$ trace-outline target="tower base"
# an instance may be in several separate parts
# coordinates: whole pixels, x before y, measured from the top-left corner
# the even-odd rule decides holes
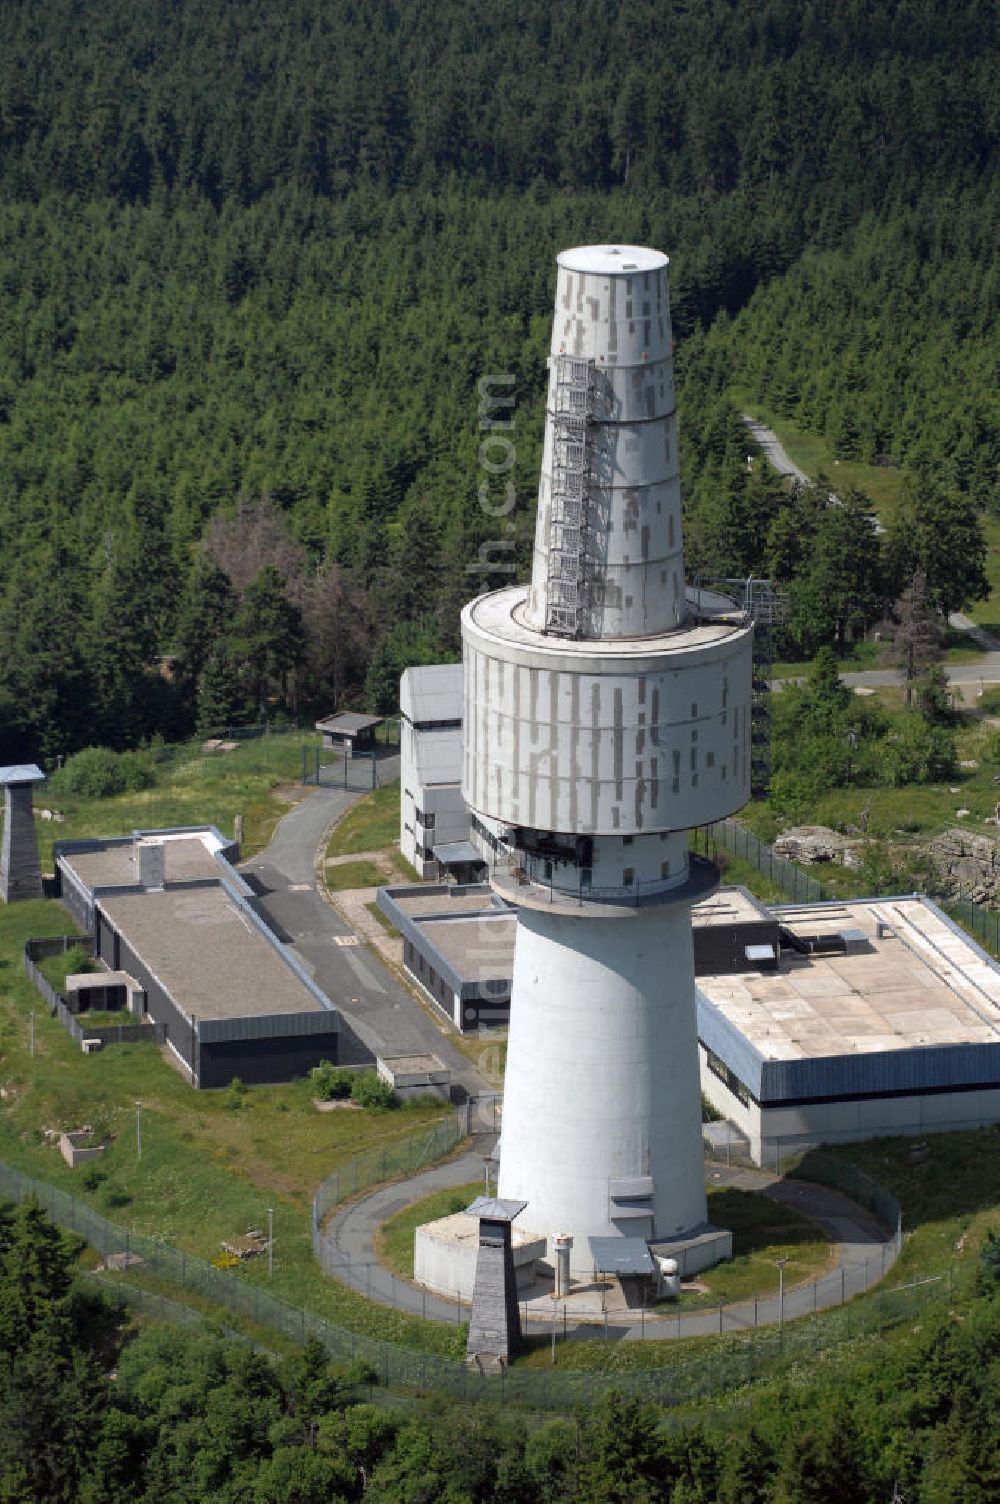
[[[707,1222],[689,905],[678,903],[637,910],[613,922],[525,907],[518,914],[498,1186],[500,1196],[527,1202],[523,1223],[539,1236],[572,1235],[574,1277],[590,1276],[589,1238],[623,1236],[655,1241],[681,1237]]]

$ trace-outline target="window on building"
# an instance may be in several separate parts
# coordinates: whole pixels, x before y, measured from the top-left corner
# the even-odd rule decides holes
[[[750,1093],[734,1071],[711,1050],[706,1050],[707,1063],[710,1070],[725,1084],[727,1088],[744,1106],[748,1106],[750,1102]]]

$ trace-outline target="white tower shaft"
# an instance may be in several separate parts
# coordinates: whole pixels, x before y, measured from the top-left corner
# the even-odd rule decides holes
[[[577,917],[525,908],[519,914],[502,1130],[499,1187],[516,1183],[528,1207],[522,1220],[540,1233],[570,1230],[583,1242],[572,1255],[577,1268],[590,1265],[587,1237],[625,1235],[670,1237],[706,1220],[700,1101],[689,906],[682,904],[648,909],[626,921],[586,924]]]
[[[714,870],[688,857],[687,830],[738,810],[750,794],[751,629],[739,611],[689,618],[685,608],[666,257],[644,248],[603,246],[563,252],[559,266],[532,584],[499,591],[471,602],[463,612],[464,677],[463,792],[492,863],[493,886],[519,906],[500,1160],[499,1195],[528,1202],[522,1221],[537,1234],[571,1234],[574,1270],[590,1268],[589,1237],[615,1234],[668,1238],[705,1221],[690,905],[715,883]]]
[[[665,255],[640,248],[606,247],[560,254],[532,578],[524,620],[551,633],[594,639],[646,636],[674,630],[685,616],[677,435]]]

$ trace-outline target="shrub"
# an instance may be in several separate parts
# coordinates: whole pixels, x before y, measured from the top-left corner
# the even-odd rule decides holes
[[[243,1107],[247,1092],[247,1086],[239,1076],[234,1076],[228,1085],[226,1096],[226,1106],[233,1111],[239,1110]]]
[[[110,1208],[119,1208],[129,1205],[133,1199],[132,1195],[124,1187],[114,1184],[109,1184],[105,1189],[103,1198],[106,1206]]]
[[[51,986],[61,993],[65,993],[65,980],[68,975],[97,972],[100,968],[96,960],[81,946],[74,946],[65,952],[43,958],[38,964],[39,969]]]
[[[82,1184],[84,1189],[91,1192],[96,1191],[107,1178],[107,1172],[95,1165],[91,1165],[82,1176]]]
[[[398,1106],[398,1101],[392,1088],[374,1072],[364,1072],[356,1075],[351,1089],[351,1098],[364,1109],[386,1109]]]
[[[310,1071],[311,1087],[314,1095],[321,1100],[341,1100],[352,1096],[356,1073],[340,1069],[328,1061],[324,1060]]]
[[[702,1123],[708,1123],[722,1120],[723,1115],[709,1100],[703,1092],[701,1095],[701,1119]]]
[[[53,791],[58,794],[68,794],[91,798],[103,798],[126,792],[135,792],[151,786],[154,781],[150,754],[143,752],[119,752],[103,747],[89,747],[71,756],[50,781]]]
[[[980,1293],[993,1294],[1000,1286],[1000,1237],[992,1229],[988,1229],[984,1243],[979,1254],[977,1274],[977,1288]]]

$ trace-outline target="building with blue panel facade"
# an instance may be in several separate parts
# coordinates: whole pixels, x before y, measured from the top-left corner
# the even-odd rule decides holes
[[[754,960],[713,971],[698,968],[698,1029],[703,1091],[746,1138],[753,1160],[767,1165],[812,1144],[977,1127],[1000,1120],[1000,967],[931,901],[919,895],[773,909],[778,943],[748,945]],[[707,904],[727,904],[728,889]]]

